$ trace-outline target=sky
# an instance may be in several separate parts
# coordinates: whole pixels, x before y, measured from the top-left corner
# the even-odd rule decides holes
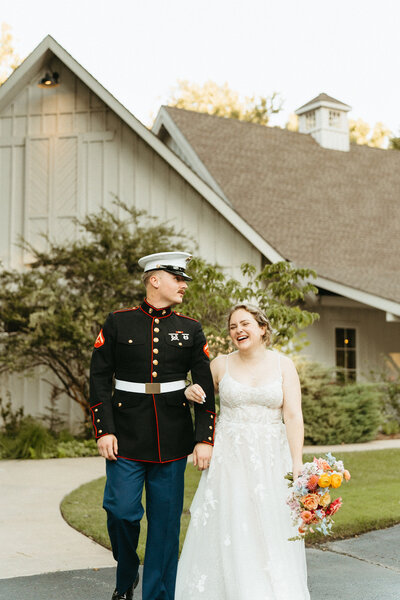
[[[148,126],[161,104],[166,103],[177,80],[184,79],[200,84],[208,80],[224,83],[244,96],[267,96],[276,91],[284,98],[284,111],[272,118],[271,125],[284,125],[290,113],[323,91],[351,106],[350,118],[361,118],[372,125],[380,120],[396,134],[400,134],[400,55],[398,39],[400,20],[400,0],[302,0],[112,0],[69,0],[63,3],[46,0],[0,0],[0,21],[11,25],[16,49],[22,58],[28,55],[47,34],[51,35],[85,68],[141,121]]]

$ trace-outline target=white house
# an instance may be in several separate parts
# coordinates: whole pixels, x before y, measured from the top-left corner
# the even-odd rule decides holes
[[[383,243],[390,238],[394,255],[400,240],[397,207],[385,204],[387,233],[369,239],[371,251],[363,257],[352,253],[352,243],[343,248],[324,225],[333,217],[319,206],[319,195],[329,189],[337,168],[349,171],[360,182],[366,172],[343,160],[315,174],[316,156],[322,166],[324,153],[351,157],[353,152],[327,151],[307,135],[162,108],[152,133],[144,126],[52,38],[48,35],[0,88],[0,259],[6,268],[23,268],[31,260],[16,246],[20,235],[35,244],[43,244],[42,232],[61,240],[73,238],[77,233],[73,220],[101,207],[111,207],[114,197],[184,229],[197,240],[200,255],[237,275],[242,262],[251,262],[259,269],[263,264],[288,258],[297,264],[315,267],[320,275],[316,282],[323,293],[314,303],[321,316],[320,322],[308,331],[310,355],[335,365],[335,329],[343,330],[343,339],[355,340],[355,348],[346,352],[346,361],[353,354],[356,358],[355,370],[360,374],[384,352],[400,353],[400,289]],[[28,413],[41,414],[48,404],[49,387],[39,375],[35,378],[11,377],[3,380],[2,395],[10,389],[14,406],[23,405]],[[393,163],[392,153],[372,150],[376,155],[386,196],[393,194],[392,170],[398,169],[400,152]],[[337,208],[341,215],[341,236],[354,234],[354,223],[346,194],[342,202],[336,195]],[[81,413],[64,399],[59,409],[68,413],[71,427]],[[305,149],[312,158],[301,180],[291,177],[304,169],[304,162],[295,164]],[[369,197],[365,202],[377,225],[383,224],[379,210]],[[306,195],[307,177],[318,178],[318,188]],[[315,214],[313,229],[308,226],[305,210],[311,205]],[[267,153],[257,145],[263,136],[272,140]],[[294,163],[286,153],[291,146],[299,148]],[[281,243],[276,230],[287,231],[285,243]],[[320,251],[321,263],[314,262],[321,244],[329,250]],[[213,131],[228,135],[227,140],[211,135]],[[278,176],[276,166],[285,163],[284,173]],[[276,210],[276,201],[285,207],[286,212]],[[258,179],[265,187],[259,195]],[[340,265],[350,265],[341,275]],[[303,197],[309,197],[307,208],[303,204]],[[241,129],[230,134],[230,127]],[[380,264],[382,275],[376,279]]]
[[[152,130],[217,192],[223,195],[243,219],[272,246],[281,259],[289,260],[298,266],[313,268],[317,273],[318,297],[309,299],[309,303],[320,315],[320,320],[306,331],[310,345],[304,351],[313,358],[329,365],[345,367],[347,378],[365,377],[379,364],[382,354],[388,354],[400,365],[400,152],[350,145],[347,115],[349,106],[325,94],[321,94],[296,111],[299,116],[299,133],[168,107],[161,107]],[[262,260],[277,260],[266,252]]]

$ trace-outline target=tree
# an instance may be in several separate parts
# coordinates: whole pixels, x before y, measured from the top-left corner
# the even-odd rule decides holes
[[[50,383],[54,396],[62,392],[79,404],[88,420],[88,368],[94,340],[108,313],[119,308],[136,305],[141,302],[144,294],[138,260],[141,256],[174,248],[181,249],[182,234],[142,213],[117,201],[117,208],[120,214],[104,209],[97,214],[87,216],[81,223],[82,234],[79,240],[63,245],[48,241],[48,250],[41,252],[24,243],[34,258],[31,268],[23,272],[4,270],[0,273],[0,372],[26,372],[43,366],[54,375]],[[253,298],[265,309],[276,332],[277,341],[283,345],[293,339],[297,329],[311,324],[316,316],[300,308],[299,304],[307,292],[316,289],[310,284],[303,281],[312,272],[293,268],[287,263],[270,264],[258,276],[254,267],[247,265],[242,268],[249,281],[244,287],[238,282],[225,276],[220,269],[197,258],[190,267],[195,280],[190,287],[182,311],[201,319],[214,353],[226,347],[226,328],[225,315],[232,302]]]
[[[377,122],[372,129],[370,125],[361,119],[349,120],[350,140],[351,143],[361,145],[367,145],[371,147],[380,148],[386,147],[388,138],[391,134],[391,131],[381,122]]]
[[[278,92],[273,92],[272,96],[260,97],[249,97],[241,98],[238,92],[230,89],[227,83],[220,85],[210,80],[202,86],[185,80],[179,80],[176,88],[172,90],[172,96],[168,101],[168,105],[204,113],[267,125],[272,114],[280,112],[283,106],[283,101]]]
[[[11,32],[11,28],[7,23],[2,23],[0,30],[0,86],[6,80],[14,69],[18,67],[21,62],[22,62],[14,48],[13,39]]]
[[[389,141],[389,148],[392,149],[396,150],[400,150],[400,135],[391,137]]]

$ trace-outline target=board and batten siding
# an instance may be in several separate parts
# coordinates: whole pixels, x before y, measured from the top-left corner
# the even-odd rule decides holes
[[[320,319],[304,331],[309,345],[302,350],[302,354],[327,366],[332,367],[336,363],[335,346],[336,342],[335,333],[335,328],[350,328],[356,330],[356,346],[357,380],[361,381],[371,379],[371,371],[378,372],[383,365],[385,356],[399,353],[400,323],[386,321],[384,312],[341,298],[322,298],[327,304],[317,307],[313,306],[310,309],[320,314]]]
[[[1,183],[0,259],[5,268],[22,268],[32,260],[17,244],[21,236],[40,248],[45,244],[42,233],[62,242],[76,237],[79,233],[74,220],[103,207],[112,208],[116,196],[129,205],[146,211],[195,239],[201,257],[224,268],[231,276],[240,277],[240,264],[248,262],[261,269],[261,253],[234,228],[183,178],[151,148],[60,61],[53,59],[52,68],[60,74],[60,86],[44,90],[38,87],[39,73],[0,114],[0,171]],[[42,373],[33,378],[15,376],[3,378],[2,397],[9,389],[14,407],[24,406],[26,412],[35,415],[42,413],[48,404],[50,387],[46,382],[46,375]],[[70,428],[80,417],[79,407],[72,407],[68,399],[64,398],[59,401],[60,411],[66,413]]]

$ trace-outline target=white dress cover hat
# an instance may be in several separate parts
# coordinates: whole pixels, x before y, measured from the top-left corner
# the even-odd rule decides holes
[[[155,270],[163,270],[182,277],[186,280],[190,281],[193,279],[187,275],[185,271],[186,266],[192,257],[189,253],[176,251],[174,252],[164,252],[148,255],[139,259],[138,263],[144,270],[144,272]]]

